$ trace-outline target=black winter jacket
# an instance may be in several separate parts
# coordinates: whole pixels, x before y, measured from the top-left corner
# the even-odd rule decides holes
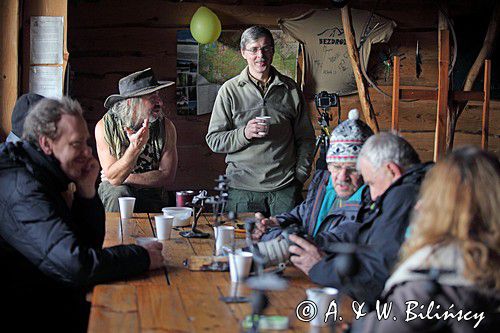
[[[344,259],[333,253],[329,254],[309,270],[309,275],[313,282],[326,286],[334,287],[348,294],[356,300],[362,302],[366,302],[366,309],[373,306],[377,298],[383,290],[384,284],[397,260],[399,249],[404,239],[410,216],[418,196],[420,185],[431,164],[420,164],[412,167],[389,187],[386,191],[373,202],[371,201],[368,187],[364,189],[362,206],[358,213],[355,222],[341,223],[330,233],[322,233],[316,243],[328,254],[330,244],[339,242],[354,243],[365,247],[365,250],[357,251],[356,256],[359,265],[358,270],[352,277],[340,277],[335,266]]]
[[[70,210],[61,193],[66,190],[70,182],[61,169],[57,160],[45,154],[26,142],[20,142],[16,144],[10,143],[0,145],[0,260],[2,267],[0,281],[3,291],[4,300],[26,302],[21,310],[12,305],[11,310],[15,313],[22,311],[26,314],[26,304],[37,304],[37,312],[49,311],[56,301],[60,303],[84,301],[84,288],[91,285],[140,273],[148,269],[150,262],[147,251],[143,248],[135,245],[118,246],[102,249],[105,231],[105,215],[103,207],[97,195],[92,199],[85,199],[76,195]],[[71,308],[72,304],[58,304],[60,309]]]

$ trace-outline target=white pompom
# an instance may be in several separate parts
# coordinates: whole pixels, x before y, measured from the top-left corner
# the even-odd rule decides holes
[[[349,112],[348,118],[351,120],[358,120],[359,118],[359,113],[358,109],[351,109]]]

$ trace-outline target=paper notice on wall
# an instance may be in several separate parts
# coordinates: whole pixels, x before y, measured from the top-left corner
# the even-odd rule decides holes
[[[212,111],[218,91],[222,85],[218,84],[209,83],[205,78],[198,74],[197,87],[198,115],[204,114],[212,112]]]
[[[31,56],[30,61],[31,64],[63,64],[63,52],[64,24],[62,16],[55,17],[47,16],[32,16],[30,24],[30,52]]]
[[[33,66],[30,68],[29,85],[29,91],[43,96],[49,98],[61,98],[63,94],[63,66]]]

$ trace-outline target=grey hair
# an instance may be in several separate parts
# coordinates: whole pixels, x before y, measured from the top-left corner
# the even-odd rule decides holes
[[[404,170],[406,170],[411,166],[420,162],[420,158],[414,148],[404,139],[398,135],[392,133],[384,132],[371,136],[364,144],[358,157],[357,165],[358,171],[360,168],[360,160],[364,158],[376,169],[380,168],[383,163],[393,162]]]
[[[125,126],[135,128],[134,124],[132,111],[138,106],[140,102],[140,98],[129,98],[117,102],[112,105],[108,112],[114,114],[120,119],[121,119]]]
[[[260,38],[265,37],[266,37],[271,40],[272,45],[274,48],[274,39],[270,30],[264,27],[260,26],[253,26],[249,28],[248,28],[242,33],[240,43],[240,49],[245,49],[246,45]]]
[[[123,122],[124,126],[134,129],[138,129],[142,124],[143,119],[145,115],[144,112],[142,103],[145,96],[141,96],[139,97],[133,97],[119,101],[112,105],[108,112],[109,112],[117,116]],[[159,117],[162,118],[164,114],[160,114]],[[135,109],[139,112],[134,112]]]
[[[23,139],[24,139],[38,147],[39,147],[39,138],[45,136],[51,139],[56,139],[58,135],[57,130],[57,125],[63,114],[75,116],[82,116],[83,112],[82,108],[79,102],[68,97],[63,97],[59,100],[44,98],[34,106],[28,115],[25,121],[23,131]]]

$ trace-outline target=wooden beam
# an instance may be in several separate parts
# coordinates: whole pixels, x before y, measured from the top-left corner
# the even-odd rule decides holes
[[[438,91],[437,104],[436,127],[434,146],[434,162],[444,157],[446,150],[446,141],[448,110],[448,102],[449,80],[448,74],[449,66],[450,51],[449,42],[449,30],[439,30],[438,35],[438,57],[439,61],[438,76]]]
[[[484,99],[484,93],[481,91],[454,91],[449,93],[451,93],[451,100],[459,102],[476,101],[483,101]]]
[[[0,2],[0,36],[3,36],[0,39],[0,139],[2,142],[11,130],[11,119],[12,111],[18,96],[18,51],[19,47],[18,42],[18,28],[19,4],[18,0],[5,0]]]
[[[400,87],[400,96],[399,96],[401,100],[411,99],[426,100],[437,100],[438,95],[437,90],[424,89],[416,88],[412,88]],[[459,102],[468,101],[484,101],[484,93],[481,91],[449,91],[450,99],[451,100]]]
[[[407,99],[428,100],[434,101],[437,100],[437,90],[415,89],[413,89],[401,88],[400,95],[400,99],[409,100]]]
[[[393,67],[393,76],[392,99],[392,115],[391,128],[394,132],[399,130],[399,110],[400,88],[400,56],[394,56]]]
[[[365,85],[360,67],[359,55],[351,23],[349,6],[347,5],[341,8],[341,12],[343,27],[349,56],[353,70],[361,106],[364,116],[366,122],[375,133],[379,133],[379,127],[374,112],[371,111],[369,100],[369,93]]]
[[[485,67],[484,72],[484,94],[482,118],[482,134],[481,145],[482,149],[487,150],[488,148],[489,126],[489,118],[490,96],[491,60],[487,59],[484,64]]]

